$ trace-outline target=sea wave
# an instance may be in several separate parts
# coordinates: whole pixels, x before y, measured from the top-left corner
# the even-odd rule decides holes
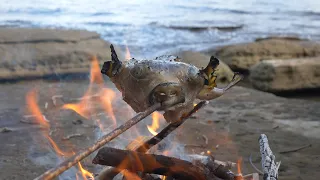
[[[241,29],[245,26],[243,24],[237,25],[219,25],[213,26],[207,25],[209,26],[191,25],[164,25],[154,22],[153,22],[148,25],[151,25],[158,26],[171,29],[182,30],[197,32],[198,31],[204,31],[208,30],[217,29],[217,30],[227,32],[232,31],[236,31]]]
[[[39,9],[37,8],[26,8],[24,9],[10,9],[4,12],[4,13],[11,14],[30,14],[37,15],[46,14],[50,14],[50,15],[64,12],[65,10],[61,8],[46,9],[44,8]]]

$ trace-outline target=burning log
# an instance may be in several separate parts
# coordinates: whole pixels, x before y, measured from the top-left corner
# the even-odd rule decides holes
[[[261,161],[262,165],[262,169],[264,174],[263,176],[263,180],[278,180],[278,170],[280,166],[281,162],[275,162],[275,157],[269,146],[267,137],[265,134],[261,134],[259,140],[261,157],[262,157]]]
[[[182,117],[181,117],[180,121],[176,121],[168,125],[160,132],[158,134],[147,141],[145,142],[137,148],[135,149],[128,149],[131,150],[135,150],[135,151],[144,153],[148,151],[151,148],[160,142],[172,132],[182,124],[191,116],[204,106],[208,104],[208,102],[206,101],[202,101],[196,105],[189,113]],[[121,172],[120,170],[115,168],[110,168],[112,169],[108,169],[101,171],[98,177],[99,180],[110,180],[114,178],[117,174]]]
[[[108,147],[104,147],[98,151],[98,153],[92,162],[95,164],[105,165],[110,166],[117,167],[117,169],[126,170],[133,172],[139,172],[155,174],[170,176],[176,179],[193,180],[205,180],[205,171],[202,167],[198,167],[187,161],[181,160],[176,158],[168,157],[162,155],[146,154],[128,150],[121,150]]]
[[[146,154],[129,150],[121,150],[109,147],[104,147],[98,151],[98,153],[93,160],[93,164],[97,164],[111,166],[116,167],[113,172],[119,172],[122,170],[127,170],[133,172],[139,172],[153,174],[163,175],[171,177],[175,179],[187,179],[198,180],[196,179],[215,180],[221,179],[228,180],[235,180],[236,178],[233,173],[229,169],[235,166],[235,163],[225,162],[215,160],[212,156],[190,155],[188,157],[192,162],[187,161],[171,157],[160,155],[150,154]],[[115,176],[107,176],[111,174],[107,174],[103,177],[106,179],[111,179]],[[248,177],[252,177],[250,174]]]

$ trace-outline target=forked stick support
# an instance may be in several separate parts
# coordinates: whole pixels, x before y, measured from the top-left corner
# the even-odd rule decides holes
[[[272,152],[269,145],[267,136],[265,134],[261,134],[259,139],[260,149],[261,156],[262,170],[264,174],[263,176],[263,180],[278,180],[278,170],[280,166],[281,162],[275,162],[275,157]]]

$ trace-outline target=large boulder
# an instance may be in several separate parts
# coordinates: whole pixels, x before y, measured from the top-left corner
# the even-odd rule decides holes
[[[181,51],[183,52],[175,53],[180,59],[181,57],[182,61],[194,65],[200,69],[204,68],[208,65],[210,58],[210,56],[198,52],[188,51]],[[216,81],[219,83],[226,83],[231,81],[233,77],[234,73],[224,62],[220,61],[220,63],[218,67],[217,74],[218,76]]]
[[[259,63],[253,66],[250,70],[250,74],[249,78],[253,86],[254,87],[260,90],[272,92],[290,91],[304,89],[309,89],[320,88],[320,57],[313,58],[306,58],[286,60],[266,60]]]
[[[81,30],[69,30],[47,29],[10,28],[0,28],[0,80],[4,80],[21,79],[42,77],[47,76],[77,73],[85,73],[89,72],[90,60],[93,55],[97,56],[100,62],[112,59],[111,58],[109,43],[100,38],[98,33]],[[121,59],[124,59],[118,47],[116,49]]]
[[[255,42],[238,44],[226,46],[218,49],[213,52],[211,50],[211,54],[216,54],[218,58],[222,59],[234,70],[244,70],[246,71],[252,66],[263,60],[270,59],[287,59],[307,57],[312,57],[320,55],[320,44],[313,42],[305,40],[301,40],[296,38],[280,38],[272,37],[274,38],[258,39]]]

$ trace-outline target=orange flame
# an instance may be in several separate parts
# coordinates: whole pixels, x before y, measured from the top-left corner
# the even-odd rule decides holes
[[[48,122],[44,117],[37,103],[37,94],[36,90],[32,90],[28,92],[26,96],[26,100],[28,111],[33,115],[34,115],[39,124],[43,126],[47,129],[51,128]]]
[[[102,89],[100,97],[101,103],[103,106],[108,115],[110,116],[114,124],[115,127],[117,125],[115,116],[113,112],[112,102],[114,99],[116,95],[114,91],[110,89],[105,88],[103,89]]]
[[[125,58],[126,60],[130,60],[131,59],[131,55],[128,47],[126,44],[126,51]]]
[[[90,78],[90,83],[89,87],[87,91],[84,95],[82,99],[79,103],[71,104],[66,104],[61,108],[65,109],[69,109],[72,110],[76,112],[87,119],[89,118],[91,111],[89,105],[90,107],[90,100],[92,92],[92,84],[95,83],[101,85],[103,84],[103,80],[102,75],[100,72],[99,62],[98,61],[96,56],[93,56],[91,61]]]
[[[49,135],[50,124],[49,123],[45,118],[42,113],[37,103],[37,94],[36,90],[32,90],[28,92],[26,96],[27,110],[35,117],[39,124],[45,127],[45,131],[43,131],[43,136],[47,139],[54,150],[59,156],[65,156],[72,155],[71,153],[63,152]]]
[[[96,56],[93,56],[91,61],[90,78],[90,83],[87,91],[81,99],[81,101],[77,103],[73,104],[66,104],[61,108],[72,110],[76,112],[87,119],[89,119],[90,115],[93,111],[90,107],[92,102],[92,97],[94,96],[92,92],[93,86],[94,83],[100,85],[99,88],[100,93],[98,93],[98,100],[108,114],[110,116],[116,126],[116,119],[114,115],[111,103],[112,101],[115,97],[115,92],[110,89],[103,88],[103,79],[102,75],[100,71],[99,61],[98,61]]]
[[[91,178],[89,179],[94,179],[94,177],[92,173],[83,168],[80,162],[78,162],[79,170],[80,171],[82,176],[84,180],[87,180],[87,177]]]
[[[91,61],[90,78],[90,83],[103,84],[104,81],[103,80],[102,73],[101,75],[100,69],[99,62],[96,56],[93,56]]]
[[[242,173],[241,172],[241,168],[242,158],[239,158],[237,162],[237,172],[240,176]]]
[[[158,134],[156,131],[159,127],[159,120],[161,116],[162,118],[162,116],[159,112],[155,112],[153,113],[152,114],[152,120],[153,118],[152,124],[151,126],[147,125],[147,127],[150,133],[154,135],[154,136]]]

